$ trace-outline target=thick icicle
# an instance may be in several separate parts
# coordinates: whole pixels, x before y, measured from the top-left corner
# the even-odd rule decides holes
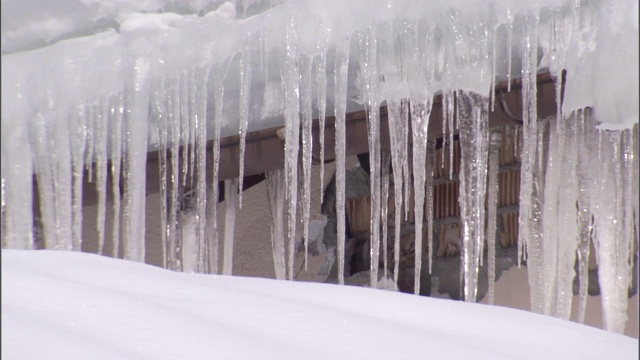
[[[345,204],[346,138],[346,102],[349,60],[349,53],[350,39],[347,35],[336,48],[334,75],[335,135],[336,175],[336,206],[337,228],[337,247],[338,269],[338,278],[339,284],[344,284],[345,241],[346,232],[345,225]]]
[[[556,132],[550,131],[549,152],[547,163],[545,195],[545,209],[543,213],[545,278],[545,313],[566,319],[570,317],[573,296],[572,287],[575,274],[574,268],[579,234],[576,206],[578,202],[578,185],[576,177],[577,159],[576,128],[576,120],[574,116],[566,120],[555,121]]]
[[[8,113],[7,108],[2,106],[2,119],[0,123],[1,169],[4,212],[2,227],[2,248],[19,249],[33,249],[33,181],[25,181],[25,179],[33,179],[33,167],[36,155],[29,144],[29,132],[26,126],[18,126]],[[3,91],[3,103],[6,95],[15,96],[15,100],[19,99],[19,94],[7,94]],[[5,67],[3,66],[3,78]]]
[[[489,305],[494,303],[496,272],[495,274],[496,263],[496,251],[497,217],[498,193],[498,180],[501,139],[501,131],[492,131],[490,135],[487,184],[487,220],[486,239],[488,251],[488,290],[487,295]]]
[[[485,213],[488,140],[488,99],[476,94],[458,92],[457,102],[458,106],[458,121],[460,128],[461,159],[459,200],[463,230],[463,250],[464,284],[464,293],[465,301],[475,302],[477,295],[477,284],[479,263],[484,243],[485,227]]]
[[[522,36],[522,90],[523,118],[521,152],[521,177],[519,202],[518,257],[518,265],[522,259],[527,259],[527,270],[529,280],[532,312],[544,313],[542,296],[543,290],[543,262],[542,227],[541,229],[544,195],[544,160],[542,156],[542,131],[538,131],[537,116],[537,90],[536,75],[537,53],[537,31],[538,19],[526,18]]]
[[[240,143],[239,144],[239,188],[240,190],[238,202],[239,208],[242,208],[242,194],[244,175],[244,163],[246,143],[246,136],[249,120],[249,106],[251,83],[251,78],[252,70],[251,65],[252,57],[251,59],[250,38],[250,34],[247,34],[247,38],[240,54],[239,65],[238,63],[240,77],[239,112],[240,117],[239,128]]]
[[[302,217],[303,235],[305,258],[304,257],[305,271],[308,266],[308,251],[309,241],[308,237],[309,231],[309,223],[311,204],[311,171],[312,149],[312,124],[313,126],[312,90],[311,86],[312,82],[312,59],[303,55],[299,60],[300,70],[300,107],[302,127],[302,168],[303,172],[302,185],[302,197],[301,201],[302,207]]]
[[[431,99],[421,102],[416,102],[411,104],[411,121],[413,141],[413,175],[414,197],[415,227],[415,261],[414,284],[414,294],[420,294],[420,282],[422,267],[422,256],[424,213],[426,165],[429,120],[431,109]]]
[[[143,262],[145,258],[145,193],[146,179],[147,127],[149,96],[148,72],[150,71],[150,64],[140,56],[134,60],[134,72],[125,87],[125,110],[124,123],[125,137],[124,141],[125,157],[123,169],[125,188],[123,199],[124,210],[123,228],[124,259]]]
[[[297,207],[298,177],[298,162],[300,129],[299,106],[299,77],[297,43],[297,36],[295,26],[292,18],[287,25],[286,30],[286,54],[284,74],[283,78],[284,82],[285,108],[284,120],[285,122],[285,166],[287,198],[288,205],[287,210],[288,257],[287,280],[293,280],[294,257],[296,229]]]
[[[267,173],[266,179],[267,189],[267,197],[271,219],[271,226],[270,226],[275,275],[276,279],[284,280],[286,276],[286,263],[285,254],[284,213],[285,185],[283,170],[278,170],[273,172]]]
[[[224,180],[225,194],[225,218],[224,241],[223,265],[222,274],[225,275],[232,275],[233,261],[234,234],[235,228],[235,219],[238,196],[238,179]]]
[[[595,245],[597,253],[599,282],[602,296],[603,316],[605,329],[618,333],[622,333],[627,319],[628,289],[630,282],[630,266],[633,262],[628,244],[633,239],[625,232],[624,215],[625,190],[623,183],[623,165],[621,135],[621,131],[607,131],[599,130],[597,133],[599,138],[598,159],[603,169],[595,174],[595,195],[598,205],[594,210],[595,222]]]
[[[326,63],[326,55],[324,51],[314,59],[314,86],[316,90],[316,103],[318,114],[319,126],[318,126],[320,154],[319,160],[320,166],[320,184],[322,188],[324,185],[324,153],[325,129],[327,86]],[[320,203],[323,203],[324,189],[320,193]]]
[[[577,175],[578,187],[577,216],[579,236],[578,250],[577,254],[578,260],[579,298],[577,321],[584,324],[586,309],[586,304],[588,296],[589,270],[588,268],[593,228],[593,214],[591,210],[591,198],[592,190],[591,167],[592,163],[591,154],[588,148],[588,144],[593,143],[593,129],[594,123],[588,122],[589,116],[583,111],[579,111],[576,115],[578,123],[578,140]]]

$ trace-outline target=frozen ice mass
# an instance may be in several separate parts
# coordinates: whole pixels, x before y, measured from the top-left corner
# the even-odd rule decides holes
[[[428,133],[435,95],[442,96],[445,140],[459,133],[462,151],[460,206],[462,211],[464,299],[476,302],[478,269],[486,234],[495,234],[495,152],[488,120],[494,108],[496,83],[520,79],[522,83],[521,142],[522,174],[520,186],[519,258],[528,268],[533,312],[569,319],[574,274],[586,272],[591,242],[598,262],[606,330],[619,333],[624,329],[628,294],[638,249],[639,207],[639,53],[638,2],[631,0],[446,1],[392,0],[209,1],[205,0],[90,1],[2,0],[2,94],[1,127],[3,283],[5,257],[19,259],[24,253],[5,249],[79,250],[82,242],[82,186],[86,176],[98,189],[100,253],[144,263],[146,153],[156,151],[160,157],[164,268],[180,271],[231,275],[235,210],[242,206],[243,156],[247,132],[283,125],[285,167],[268,175],[274,262],[278,279],[292,279],[296,227],[308,234],[311,151],[322,145],[312,142],[311,121],[335,115],[335,141],[339,282],[344,284],[345,204],[345,115],[355,110],[366,110],[370,156],[372,265],[378,262],[386,212],[381,202],[393,178],[397,224],[412,202],[418,218],[430,216],[433,143]],[[220,138],[240,135],[239,178],[218,179]],[[555,83],[557,115],[540,119],[537,112],[537,75],[549,71]],[[388,154],[380,146],[380,106],[387,107],[391,144]],[[179,212],[179,191],[189,185],[191,212]],[[227,208],[222,215],[212,205],[219,199],[218,181],[224,181]],[[34,235],[34,208],[41,214],[42,234]],[[117,218],[107,242],[106,212]],[[213,141],[213,163],[206,163],[207,142]],[[371,287],[376,287],[378,266],[371,266]],[[416,232],[416,256],[421,255],[421,230]],[[391,176],[381,165],[385,157],[395,170]],[[74,261],[73,254],[40,256]],[[225,221],[224,237],[218,240],[217,227]],[[580,283],[581,303],[587,297],[586,284]],[[205,284],[207,277],[193,277],[194,282]],[[138,268],[154,276],[162,271]],[[11,286],[20,287],[17,274]],[[109,267],[107,260],[92,260]]]

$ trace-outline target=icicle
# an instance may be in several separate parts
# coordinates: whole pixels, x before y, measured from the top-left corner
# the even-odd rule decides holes
[[[285,122],[285,166],[287,197],[288,206],[287,210],[288,255],[288,279],[293,281],[294,253],[296,230],[298,170],[299,138],[300,137],[299,130],[300,123],[299,112],[299,77],[297,45],[297,35],[292,18],[287,25],[286,30],[286,54],[284,76],[285,114],[284,118]]]
[[[181,132],[183,128],[181,98],[182,93],[181,88],[181,81],[182,75],[174,79],[169,89],[168,120],[170,134],[170,146],[169,150],[171,171],[169,175],[168,200],[168,223],[166,228],[168,247],[168,268],[177,271],[182,271],[181,252],[181,241],[179,238],[177,229],[179,202],[178,198],[180,185],[180,146]],[[187,161],[183,153],[182,161],[184,165]]]
[[[141,58],[136,58],[134,62],[132,78],[125,85],[125,105],[124,128],[125,137],[124,148],[126,153],[123,169],[125,188],[123,199],[124,210],[123,229],[124,259],[145,262],[145,213],[147,142],[147,129],[149,94],[148,73],[151,66]]]
[[[84,167],[84,156],[86,136],[86,130],[84,118],[84,107],[78,106],[73,114],[70,115],[71,126],[69,135],[70,137],[71,161],[73,177],[73,191],[72,214],[73,219],[72,224],[72,250],[77,251],[81,251],[82,237],[82,209],[83,189]],[[112,114],[116,110],[112,108],[111,110]],[[115,127],[112,132],[116,131]],[[113,119],[110,119],[109,124]]]
[[[189,164],[189,156],[188,150],[190,145],[189,138],[190,131],[189,128],[190,123],[189,119],[188,102],[188,73],[181,73],[179,79],[179,113],[180,135],[182,146],[182,185],[187,186],[187,175],[190,169],[188,168]]]
[[[429,141],[427,145],[425,170],[426,206],[427,236],[424,240],[428,247],[428,270],[430,275],[432,273],[433,251],[434,242],[433,239],[433,221],[434,217],[433,215],[434,201],[433,186],[435,162],[435,141]]]
[[[154,92],[152,101],[154,113],[151,117],[157,119],[158,127],[158,150],[159,168],[160,186],[161,208],[161,225],[162,229],[161,233],[162,263],[163,268],[168,268],[168,254],[170,251],[170,246],[168,240],[167,228],[168,224],[168,216],[167,179],[167,155],[168,119],[167,98],[170,96],[165,86],[164,80],[161,80],[159,85]]]
[[[403,181],[404,191],[404,210],[405,220],[409,220],[410,210],[410,205],[412,202],[412,170],[410,166],[409,141],[408,142],[409,134],[409,125],[410,119],[409,115],[410,107],[409,99],[402,99],[400,103],[400,124],[402,132],[401,141],[402,165],[402,172],[404,177]]]
[[[192,86],[192,90],[195,96],[195,109],[196,137],[195,141],[196,159],[196,197],[197,231],[198,256],[197,271],[200,273],[209,273],[209,254],[210,248],[205,234],[206,226],[207,192],[206,160],[207,132],[206,114],[207,110],[207,87],[209,70],[205,69],[196,69],[194,76],[194,82]]]
[[[210,268],[212,273],[217,274],[219,271],[219,247],[217,210],[219,199],[219,182],[220,146],[220,135],[223,113],[224,88],[222,74],[216,71],[212,77],[214,96],[213,138],[213,161],[211,193],[211,199],[208,201],[209,207],[207,222],[207,229],[210,253]]]
[[[490,135],[487,186],[488,195],[487,200],[487,224],[486,235],[488,251],[488,290],[487,295],[489,304],[494,304],[494,299],[496,275],[495,271],[496,253],[497,208],[498,202],[498,177],[500,161],[500,150],[502,137],[500,131],[492,131]]]
[[[304,262],[306,271],[308,265],[309,225],[311,198],[311,171],[312,149],[312,127],[313,123],[312,102],[312,90],[311,85],[312,69],[311,58],[302,55],[299,62],[300,68],[300,103],[302,119],[302,168],[303,172],[302,197],[301,203],[303,207],[302,212],[303,237],[304,243],[305,258]]]
[[[578,261],[579,296],[578,313],[577,319],[579,323],[584,323],[586,311],[586,304],[588,296],[589,271],[588,267],[589,263],[590,249],[592,238],[593,227],[591,207],[592,182],[591,173],[592,158],[588,146],[595,140],[593,137],[592,123],[588,123],[584,111],[578,111],[577,115],[578,127],[578,162],[577,166],[578,196],[577,204],[578,212],[577,216],[579,236],[578,251],[577,253]]]
[[[232,275],[233,259],[234,236],[235,224],[235,219],[238,196],[238,186],[239,180],[237,179],[227,180],[224,181],[225,189],[225,219],[224,242],[223,268],[222,273],[224,275]]]
[[[273,172],[267,173],[266,179],[267,191],[267,198],[269,206],[271,219],[271,237],[274,265],[275,277],[280,280],[284,280],[286,275],[286,265],[283,221],[284,217],[285,181],[283,170],[278,170]]]
[[[380,122],[378,90],[377,53],[377,37],[374,27],[368,27],[366,35],[361,35],[359,39],[360,56],[361,82],[360,87],[362,92],[367,118],[370,172],[370,189],[371,205],[370,228],[370,285],[373,289],[377,287],[379,264],[380,230],[380,138],[379,126]]]
[[[324,187],[324,155],[325,129],[327,85],[326,64],[326,54],[323,52],[314,59],[314,86],[316,89],[316,100],[318,112],[319,125],[318,128],[320,152],[320,183],[321,187]],[[320,192],[320,198],[319,202],[323,203],[324,189],[322,188]]]
[[[52,163],[46,161],[47,155],[52,151],[48,148],[47,131],[45,127],[46,121],[41,114],[36,114],[35,120],[35,124],[32,125],[31,130],[34,134],[31,135],[35,150],[34,165],[34,170],[36,174],[38,199],[39,205],[39,215],[41,219],[44,243],[46,248],[56,248],[57,242],[55,230],[54,205],[55,198],[53,184],[53,170],[51,167]]]
[[[194,85],[195,83],[195,77],[194,70],[189,70],[187,80],[187,102],[189,129],[188,139],[189,159],[189,167],[188,165],[189,173],[188,178],[189,180],[188,191],[194,190],[194,183],[196,176],[195,160],[196,154],[196,143],[197,121],[195,111],[196,113],[196,97]]]
[[[431,110],[431,101],[429,99],[422,102],[416,102],[411,104],[411,121],[413,141],[413,171],[415,226],[415,261],[414,284],[414,294],[420,294],[420,281],[422,265],[422,254],[425,192],[425,165],[427,153],[427,140],[430,114]]]
[[[608,131],[598,130],[599,143],[598,162],[603,168],[594,175],[596,181],[595,196],[597,205],[594,210],[595,224],[595,246],[597,254],[599,282],[602,296],[603,317],[606,330],[622,334],[627,318],[628,290],[631,279],[631,267],[633,263],[633,252],[631,252],[633,238],[627,228],[625,212],[631,210],[627,205],[630,199],[625,199],[627,187],[624,179],[627,175],[627,160],[624,155],[626,144],[622,141],[625,131]]]
[[[542,154],[542,147],[543,131],[538,131],[537,118],[537,85],[536,81],[537,57],[537,18],[532,19],[526,18],[523,31],[522,42],[523,53],[522,60],[522,92],[523,114],[521,153],[521,178],[519,204],[518,257],[518,264],[526,257],[529,282],[531,294],[531,307],[534,312],[543,313],[543,253],[541,224],[542,220],[544,179],[543,175],[544,160]]]
[[[478,95],[459,92],[457,97],[458,107],[458,121],[460,128],[461,161],[460,178],[460,192],[459,199],[461,214],[461,220],[463,228],[463,241],[464,293],[465,301],[475,302],[477,294],[478,267],[483,248],[485,231],[485,214],[488,136],[488,99]]]
[[[240,116],[239,131],[240,140],[239,149],[240,150],[239,157],[239,187],[240,191],[239,196],[239,208],[242,209],[242,200],[244,173],[244,166],[246,142],[246,136],[249,119],[249,106],[251,83],[251,63],[252,59],[251,57],[250,40],[251,36],[248,33],[244,45],[240,54],[240,59],[238,64],[240,77],[240,90],[239,101],[240,107],[239,112]]]
[[[346,232],[345,225],[345,193],[346,127],[346,105],[349,57],[350,38],[347,36],[342,42],[337,45],[336,49],[334,75],[335,135],[336,173],[336,206],[337,228],[337,246],[338,268],[338,279],[340,285],[344,284],[345,241]]]
[[[33,174],[34,157],[38,155],[34,153],[30,144],[28,127],[15,125],[14,120],[6,116],[3,107],[2,120],[0,124],[1,167],[2,185],[4,196],[4,216],[2,224],[2,248],[21,249],[33,249],[33,189]],[[3,103],[5,100],[5,92],[3,92]]]
[[[454,121],[455,99],[453,91],[449,90],[445,94],[443,98],[447,98],[446,104],[446,108],[448,127],[448,131],[449,137],[448,141],[449,149],[449,179],[453,181],[454,165],[454,154],[455,150],[454,133]],[[443,153],[444,151],[444,145],[443,147]]]
[[[390,142],[391,163],[393,170],[394,194],[394,269],[393,273],[394,279],[394,283],[398,283],[399,269],[400,247],[401,219],[402,219],[402,202],[403,196],[402,191],[403,187],[403,158],[402,145],[406,144],[406,138],[402,138],[403,133],[402,126],[407,124],[402,124],[401,109],[401,99],[387,99],[388,119]]]
[[[86,122],[85,126],[86,130],[86,143],[84,164],[87,171],[87,178],[88,182],[94,182],[93,175],[94,156],[95,130],[95,119],[98,115],[98,109],[94,106],[88,106],[86,113]]]
[[[95,119],[94,127],[95,137],[94,147],[96,174],[96,186],[98,190],[98,208],[96,225],[96,229],[98,233],[98,253],[102,254],[104,250],[106,215],[107,179],[107,132],[108,108],[106,100],[102,100],[97,108],[98,113]]]
[[[114,97],[110,113],[111,135],[111,154],[110,158],[111,164],[112,204],[112,256],[119,259],[120,239],[120,232],[121,190],[120,185],[123,147],[122,140],[123,136],[122,131],[124,111],[123,94],[119,94]],[[77,189],[76,202],[82,193],[82,171],[81,164],[82,160],[78,157],[77,168],[74,160],[75,175],[79,184]],[[81,198],[77,206],[82,207]],[[81,227],[82,219],[79,217],[79,223]],[[82,150],[78,149],[76,151],[84,151],[83,147]],[[80,143],[84,145],[84,139]],[[80,214],[83,212],[80,207]],[[82,236],[80,231],[79,236]]]
[[[381,207],[380,211],[381,215],[382,238],[383,258],[383,277],[386,282],[387,277],[388,267],[388,220],[389,186],[389,177],[391,154],[389,150],[386,150],[381,153]]]

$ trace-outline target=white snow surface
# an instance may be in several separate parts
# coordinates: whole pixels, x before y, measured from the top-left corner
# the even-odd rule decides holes
[[[415,296],[387,291],[356,287],[250,278],[178,273],[143,264],[78,252],[2,250],[2,359],[323,359],[404,359],[419,358],[442,359],[638,359],[638,340],[567,321],[513,309]]]

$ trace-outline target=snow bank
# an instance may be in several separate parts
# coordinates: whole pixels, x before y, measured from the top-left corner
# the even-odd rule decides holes
[[[291,282],[262,279],[177,273],[142,264],[75,252],[2,250],[2,359],[112,359],[121,358],[150,359],[296,359],[407,359],[411,358],[536,359],[636,359],[638,355],[637,340],[570,322],[517,310],[414,296],[386,291],[335,285]]]

